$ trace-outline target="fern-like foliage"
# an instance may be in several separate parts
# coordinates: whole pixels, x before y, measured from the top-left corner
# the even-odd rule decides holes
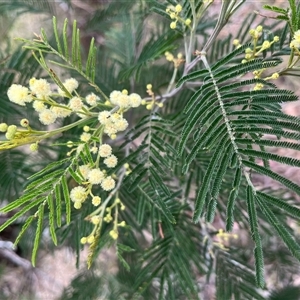
[[[216,284],[217,288],[216,295],[217,299],[230,299],[233,297],[236,299],[243,299],[243,297],[247,297],[249,299],[256,299],[261,300],[266,299],[265,295],[263,290],[258,290],[255,286],[255,282],[254,275],[252,269],[242,264],[238,261],[234,259],[234,254],[229,254],[226,252],[220,250],[217,255],[216,264],[216,269],[218,275],[216,279]]]
[[[203,57],[205,68],[185,76],[178,82],[178,86],[192,79],[203,80],[203,85],[192,96],[185,108],[187,119],[182,131],[182,137],[178,149],[181,156],[187,144],[194,143],[191,152],[185,159],[184,172],[188,171],[198,152],[203,150],[211,152],[211,158],[202,183],[198,190],[195,204],[194,221],[199,221],[205,214],[207,220],[213,221],[219,193],[222,189],[222,182],[227,170],[234,170],[235,176],[227,203],[227,230],[231,231],[234,220],[234,211],[235,203],[239,198],[240,183],[244,179],[247,185],[247,206],[251,233],[255,244],[256,278],[259,286],[264,287],[263,264],[263,253],[257,217],[257,208],[261,210],[296,258],[300,260],[299,252],[300,247],[271,211],[269,204],[275,204],[299,218],[300,210],[287,204],[282,200],[259,191],[253,182],[251,174],[256,172],[279,182],[287,188],[300,195],[300,188],[290,180],[272,171],[269,165],[269,160],[292,166],[300,166],[300,160],[267,152],[266,147],[279,147],[283,146],[290,149],[298,149],[300,119],[280,112],[280,102],[295,101],[299,98],[288,90],[278,89],[264,81],[263,84],[267,87],[262,90],[240,90],[244,87],[262,82],[261,79],[237,79],[245,74],[255,70],[277,66],[281,60],[275,59],[255,59],[240,65],[230,65],[230,61],[245,51],[249,45],[243,45],[210,67]],[[289,138],[289,142],[280,141]]]
[[[47,0],[43,0],[38,2],[34,1],[29,1],[23,2],[25,1],[15,0],[17,1],[6,2],[2,2],[0,5],[0,9],[1,13],[0,14],[11,13],[12,11],[16,11],[17,13],[21,15],[25,13],[35,13],[39,14],[44,13],[55,14],[55,7],[52,2]]]
[[[131,155],[127,157],[126,161],[132,163],[132,170],[123,183],[128,187],[128,191],[131,192],[138,189],[141,194],[144,201],[149,202],[163,213],[171,223],[176,222],[168,206],[176,195],[170,191],[167,182],[172,179],[171,164],[172,158],[175,159],[176,151],[171,145],[167,144],[164,145],[164,141],[162,137],[166,134],[171,137],[173,133],[169,127],[173,124],[156,114],[151,114],[142,118],[138,124],[127,134],[127,139],[121,148],[130,143],[137,141],[138,145]],[[137,220],[142,220],[145,216],[139,215]]]
[[[274,39],[272,34],[266,29],[255,47],[247,42],[249,29],[257,16],[249,15],[236,36],[242,45],[233,50],[232,35],[222,40],[215,39],[230,17],[244,1],[222,1],[217,21],[205,14],[211,3],[199,0],[182,2],[180,14],[174,31],[170,30],[171,15],[166,9],[177,6],[177,1],[151,1],[102,4],[84,24],[89,31],[98,32],[98,37],[84,48],[76,21],[70,25],[66,19],[61,33],[53,17],[53,37],[48,37],[44,31],[32,41],[24,40],[26,49],[33,52],[34,66],[38,63],[67,97],[79,96],[84,101],[82,90],[94,88],[101,99],[95,106],[86,108],[87,118],[76,121],[76,112],[57,125],[63,125],[62,136],[55,146],[40,148],[47,155],[49,148],[56,161],[44,167],[45,163],[34,166],[35,175],[30,174],[30,158],[21,164],[11,160],[11,154],[21,160],[25,157],[14,151],[2,153],[0,166],[6,171],[0,174],[1,189],[6,188],[3,194],[7,200],[18,197],[17,201],[6,204],[0,211],[14,215],[0,226],[0,231],[8,227],[19,218],[26,217],[15,243],[19,243],[29,229],[34,228],[32,263],[35,263],[44,228],[48,228],[54,244],[64,243],[75,250],[78,266],[81,248],[90,235],[95,239],[89,243],[88,267],[92,270],[81,272],[61,298],[100,297],[111,299],[200,299],[206,295],[205,285],[215,285],[216,299],[266,299],[269,293],[265,284],[264,262],[269,263],[272,256],[267,250],[269,240],[262,237],[262,233],[271,238],[274,230],[296,259],[300,260],[300,249],[289,223],[289,217],[300,220],[300,210],[296,202],[281,196],[288,190],[300,195],[299,185],[273,170],[273,163],[296,167],[300,166],[300,159],[279,154],[278,149],[299,150],[300,118],[283,114],[280,104],[298,100],[297,96],[287,89],[280,89],[267,78],[253,77],[253,72],[278,70],[282,55],[291,55],[291,62],[296,61],[297,57],[288,45],[291,33],[299,29],[299,5],[289,0],[290,10],[273,7],[265,8],[284,16],[277,19],[287,22],[278,42],[272,44],[269,51],[260,51],[260,42]],[[108,192],[96,184],[87,190],[102,198],[99,207],[88,201],[72,210],[70,193],[75,186],[85,187],[90,179],[80,173],[80,166],[102,168],[104,164],[94,149],[106,142],[99,116],[104,109],[119,113],[127,119],[131,129],[109,140],[118,158],[117,166],[105,170],[105,176],[112,176],[116,185]],[[147,109],[139,108],[134,113],[110,104],[108,96],[114,89],[129,88],[143,96]],[[111,277],[106,270],[98,277],[98,261],[91,265],[103,249],[114,246],[118,274]],[[88,85],[82,85],[72,95],[64,85],[50,64],[63,68],[68,75],[78,73]],[[28,67],[17,81],[13,72],[1,72],[4,85],[0,95],[6,99],[7,88],[14,82],[27,83],[32,74]],[[227,240],[237,234],[228,233],[236,227],[250,234],[253,241],[246,246],[236,245]],[[283,193],[261,188],[257,181],[256,173],[278,182],[283,189]],[[20,113],[10,103],[0,107],[5,123],[10,116],[5,112]],[[84,125],[90,126],[91,141],[77,142]],[[3,66],[8,69],[16,69],[18,58],[17,54]],[[251,59],[241,62],[249,48],[259,52]],[[14,188],[25,183],[30,176],[23,194],[14,195]],[[297,69],[292,67],[281,71],[280,75],[298,75]],[[161,60],[165,51],[173,51],[173,62]],[[200,35],[206,50],[193,52],[198,48],[196,35]],[[254,245],[255,271],[252,270],[253,254],[247,249]],[[74,141],[67,157],[65,152],[68,140]],[[148,12],[159,13],[149,23]],[[21,60],[28,59],[28,51],[18,55]],[[174,50],[185,53],[185,57],[176,56]],[[153,90],[147,88],[148,98],[144,89],[151,82]],[[185,23],[188,18],[192,23],[192,28]],[[95,41],[105,41],[96,48]],[[93,223],[91,219],[96,215],[100,218]],[[215,228],[222,225],[228,232]],[[290,256],[285,265],[291,264]],[[218,240],[221,235],[228,239]]]
[[[29,178],[30,182],[27,186],[22,196],[18,200],[11,203],[1,210],[2,212],[7,213],[19,208],[19,210],[14,216],[1,225],[0,231],[8,226],[21,216],[28,212],[33,210],[34,214],[30,216],[24,224],[15,242],[17,244],[30,224],[37,218],[37,225],[36,234],[32,254],[32,263],[35,264],[36,256],[43,228],[44,214],[45,210],[49,209],[49,225],[51,237],[54,243],[57,245],[56,228],[61,226],[63,217],[66,224],[70,224],[71,214],[71,204],[68,185],[68,175],[74,176],[74,180],[81,182],[82,180],[75,173],[73,169],[78,162],[78,156],[74,156],[73,158],[68,158],[50,164],[46,167]],[[62,203],[64,203],[65,216],[62,216]]]
[[[48,65],[45,59],[44,54],[50,55],[49,54],[55,55],[56,60],[49,60],[50,63],[57,65],[63,68],[74,70],[87,80],[104,98],[105,96],[101,90],[94,82],[95,80],[96,58],[96,50],[94,39],[91,40],[87,56],[84,62],[80,37],[80,31],[77,27],[76,21],[73,22],[71,36],[71,45],[69,45],[68,26],[68,19],[65,19],[61,36],[58,31],[56,19],[57,18],[53,17],[53,27],[55,42],[55,46],[52,46],[52,41],[47,36],[45,30],[42,29],[41,33],[42,34],[32,41],[23,39],[19,39],[27,44],[23,48],[35,51],[40,55],[35,55],[36,59],[40,64],[48,73],[54,82],[65,92],[68,97],[72,97],[69,92],[52,69]]]

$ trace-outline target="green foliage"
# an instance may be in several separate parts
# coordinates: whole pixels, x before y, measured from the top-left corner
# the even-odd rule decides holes
[[[6,2],[2,2],[0,5],[0,14],[5,14],[13,12],[11,11],[15,11],[18,12],[16,13],[21,15],[25,13],[47,13],[54,14],[55,10],[54,6],[52,2],[47,0],[43,0],[38,2],[29,0],[30,1],[23,2],[25,1],[15,0],[14,1]]]
[[[218,38],[220,31],[246,2],[223,1],[217,16],[208,22],[211,4],[203,1],[182,1],[180,8],[168,10],[176,1],[140,1],[135,3],[109,3],[97,8],[86,22],[86,30],[103,30],[103,34],[84,43],[76,20],[70,26],[67,18],[61,26],[53,17],[53,37],[48,37],[45,29],[33,41],[23,39],[25,52],[18,50],[3,64],[7,69],[20,70],[25,64],[42,68],[33,74],[25,70],[18,82],[25,85],[32,76],[47,77],[64,92],[63,100],[46,102],[51,109],[76,96],[85,101],[84,95],[92,90],[100,96],[95,105],[85,105],[82,111],[56,123],[55,128],[43,131],[29,130],[28,136],[22,136],[25,145],[32,142],[25,138],[33,137],[41,146],[39,154],[41,162],[32,168],[32,159],[14,149],[0,154],[0,181],[3,200],[8,202],[0,209],[1,213],[14,213],[0,228],[0,232],[21,218],[21,228],[14,244],[18,244],[31,227],[35,230],[31,259],[34,266],[46,227],[49,231],[49,235],[55,246],[64,242],[76,251],[78,264],[82,244],[89,243],[88,267],[92,270],[80,272],[60,299],[91,299],[97,297],[108,299],[200,299],[206,296],[205,285],[214,285],[216,299],[280,299],[277,297],[296,297],[299,288],[288,286],[289,282],[284,282],[273,294],[264,264],[270,260],[271,237],[275,233],[289,251],[283,253],[285,265],[291,264],[290,253],[300,263],[300,248],[295,227],[300,218],[300,209],[295,197],[300,196],[300,186],[286,175],[279,172],[274,165],[300,168],[300,158],[289,153],[299,153],[300,118],[283,113],[280,104],[299,100],[298,96],[289,88],[277,87],[275,80],[286,75],[299,76],[299,49],[290,45],[291,40],[297,41],[296,31],[300,29],[300,4],[289,0],[289,7],[263,6],[276,15],[276,24],[283,28],[280,33],[271,32],[271,28],[251,28],[256,16],[248,15],[237,37]],[[8,122],[7,110],[12,117],[23,113],[6,100],[6,90],[16,81],[13,73],[0,72],[3,84],[0,90],[4,109],[0,106],[1,122]],[[130,109],[114,102],[111,92],[122,90],[123,86],[143,97],[145,108]],[[106,127],[99,114],[110,111],[109,120],[126,117],[130,128],[124,133],[104,135]],[[118,270],[115,276],[104,270],[100,277],[96,269],[103,270],[96,258],[109,246],[113,249]],[[102,182],[92,183],[91,176],[84,175],[81,166],[104,170],[103,176],[115,180],[112,189],[103,189]],[[104,158],[92,149],[107,143],[111,145],[119,163],[106,170]],[[68,90],[61,78],[76,74],[82,77],[81,86],[75,92]],[[78,205],[71,191],[80,186],[93,200]],[[278,191],[262,188],[261,178],[278,183]],[[7,142],[3,134],[0,146],[11,148],[14,140]],[[79,139],[83,131],[91,133],[89,140]],[[247,244],[242,244],[240,235],[248,234]],[[203,43],[201,52],[197,50],[197,37]],[[67,153],[67,141],[71,141],[72,149]],[[94,204],[95,196],[101,197],[101,203]],[[175,20],[175,30],[170,30],[170,23]],[[32,121],[33,128],[39,128],[39,122]],[[185,56],[176,55],[174,51],[183,51]],[[232,38],[240,39],[233,47]],[[31,111],[27,117],[35,116],[36,112]],[[106,41],[98,45],[101,36]]]

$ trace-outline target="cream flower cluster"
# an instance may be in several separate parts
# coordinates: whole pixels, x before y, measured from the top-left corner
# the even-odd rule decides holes
[[[91,93],[89,94],[85,97],[85,101],[91,106],[96,106],[98,101],[101,99],[96,95],[93,93]]]
[[[87,189],[81,186],[76,186],[78,187],[73,188],[70,193],[70,199],[74,202],[74,206],[76,209],[80,209],[82,207],[82,203],[87,199],[88,194]]]
[[[32,92],[32,94],[41,99],[46,98],[52,94],[51,90],[50,85],[45,79],[41,79],[31,78],[29,82],[30,89]]]
[[[122,115],[118,113],[112,113],[106,110],[101,112],[98,115],[98,119],[100,123],[100,124],[104,125],[104,133],[106,133],[111,139],[115,139],[116,137],[116,133],[126,130],[128,126],[128,123],[126,119],[122,117]]]
[[[175,29],[177,26],[177,22],[183,23],[184,25],[188,26],[190,25],[192,21],[189,18],[185,20],[180,17],[180,13],[181,13],[183,8],[182,7],[180,4],[177,4],[175,7],[171,6],[169,6],[166,10],[166,11],[169,15],[172,20],[175,20],[169,24],[171,29]]]
[[[78,175],[84,180],[83,185],[85,186],[79,186],[72,189],[70,193],[70,197],[73,202],[76,209],[80,209],[83,203],[87,199],[89,194],[92,196],[92,204],[97,207],[101,202],[101,198],[92,194],[91,192],[93,185],[100,185],[104,191],[110,191],[114,189],[116,184],[115,179],[112,178],[112,176],[107,176],[107,171],[98,167],[92,167],[89,165],[80,165],[77,170]],[[118,160],[116,156],[112,154],[112,149],[110,145],[106,144],[102,144],[97,150],[99,157],[103,159],[103,162],[107,168],[114,168],[117,164]]]
[[[268,49],[275,43],[279,42],[279,37],[274,35],[273,40],[264,40],[260,45],[259,43],[259,39],[263,33],[264,29],[263,26],[259,25],[255,28],[253,28],[249,30],[249,35],[252,37],[253,41],[253,48],[249,47],[245,49],[245,57],[242,61],[242,63],[245,63],[254,59],[262,54],[262,52]],[[234,39],[233,43],[236,47],[237,48],[241,47],[240,41],[238,39]]]
[[[71,94],[78,88],[78,84],[79,85],[77,80],[73,78],[68,78],[70,79],[66,79],[63,83],[63,84],[67,91]],[[67,96],[65,92],[65,91],[61,90],[63,89],[58,88],[58,92],[62,97],[66,97]]]
[[[57,102],[53,99],[58,97],[56,96],[64,97],[68,96],[64,90],[57,88],[57,93],[52,91],[50,83],[45,78],[37,79],[33,77],[29,81],[29,88],[18,84],[13,84],[8,90],[7,94],[10,101],[22,106],[32,102],[32,105],[35,111],[39,113],[39,119],[42,124],[47,125],[53,124],[57,118],[64,118],[70,116],[72,112],[76,113],[79,117],[83,118],[86,116],[83,109],[88,109],[83,100],[91,106],[96,106],[100,98],[92,92],[83,99],[76,95],[70,99],[68,105]],[[72,77],[63,82],[64,87],[71,95],[78,87],[78,81]]]
[[[290,47],[293,48],[298,48],[299,50],[300,46],[300,30],[297,30],[294,34],[293,39],[290,44]]]
[[[26,104],[32,102],[33,98],[32,95],[27,87],[23,87],[22,85],[17,84],[13,84],[8,90],[7,94],[10,101],[17,104],[21,106],[25,106]]]
[[[118,106],[122,109],[135,108],[141,105],[142,100],[139,94],[133,93],[129,95],[127,90],[120,91],[116,91],[116,90],[112,92],[111,91],[109,99],[111,103],[114,105]]]

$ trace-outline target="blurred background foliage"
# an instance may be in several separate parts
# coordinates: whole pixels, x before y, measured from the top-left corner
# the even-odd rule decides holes
[[[39,270],[46,262],[45,255],[54,251],[47,230],[43,233],[42,247],[44,251],[40,254],[37,270],[30,268],[28,260],[34,234],[34,227],[26,233],[14,255],[8,256],[5,247],[0,248],[0,299],[47,299],[76,300],[103,299],[107,300],[136,299],[150,300],[155,299],[269,299],[275,300],[286,299],[293,300],[300,299],[299,279],[299,266],[279,240],[271,231],[262,214],[258,216],[262,225],[268,288],[261,290],[256,289],[253,270],[252,241],[246,229],[248,225],[240,220],[237,240],[230,238],[230,246],[228,250],[220,248],[216,250],[211,240],[217,241],[218,232],[200,224],[191,224],[192,212],[189,207],[174,205],[170,207],[177,219],[176,227],[164,223],[164,239],[160,239],[156,224],[149,225],[154,218],[161,219],[157,211],[151,210],[145,202],[135,204],[136,191],[129,193],[125,189],[120,192],[127,208],[122,216],[135,232],[125,231],[118,241],[136,251],[116,251],[131,267],[129,272],[122,260],[117,260],[114,251],[107,250],[100,254],[105,241],[105,235],[98,250],[99,256],[91,270],[81,267],[68,285],[64,283],[47,296],[37,292],[39,280],[49,280],[52,275]],[[8,101],[6,93],[9,86],[14,83],[26,85],[31,77],[48,77],[43,72],[29,51],[23,50],[20,42],[14,41],[14,37],[33,38],[33,32],[39,33],[42,26],[50,36],[52,15],[56,15],[60,29],[66,17],[71,21],[76,19],[81,32],[82,50],[87,53],[91,37],[95,38],[98,50],[96,82],[105,93],[124,88],[145,95],[145,85],[151,82],[156,92],[166,89],[172,74],[171,64],[164,64],[164,52],[169,51],[180,51],[181,32],[169,31],[170,20],[152,12],[154,5],[165,2],[152,0],[126,1],[95,0],[77,1],[52,1],[48,0],[32,1],[13,0],[0,2],[0,122],[17,123],[24,117],[29,118],[33,127],[41,127],[33,111],[21,109]],[[62,158],[65,154],[61,149],[42,142],[38,153],[32,154],[25,148],[0,152],[0,203],[5,204],[17,198],[23,190],[27,178],[52,160]],[[79,268],[82,247],[79,242],[81,236],[90,231],[89,225],[81,218],[89,212],[87,207],[82,210],[74,212],[72,225],[59,230],[61,247],[76,255],[74,261]],[[210,58],[213,63],[233,49],[232,35],[227,32],[226,37],[217,41],[210,49]],[[206,41],[216,21],[212,12],[198,27],[199,45]],[[184,102],[179,99],[191,97],[192,91],[185,90],[171,103],[164,108],[165,112],[174,116],[183,109]],[[21,219],[0,235],[0,241],[13,241],[25,219]],[[249,29],[257,20],[255,14],[249,14],[245,4],[247,17],[238,30],[242,43]],[[80,81],[80,92],[86,93],[91,89],[76,72],[59,69],[59,73],[62,77],[70,75]],[[4,276],[9,273],[26,275],[29,279],[15,286],[15,281]],[[129,113],[128,120],[131,125],[142,118],[145,113],[139,109],[138,113]],[[298,224],[286,220],[290,231],[299,238]],[[280,194],[292,203],[297,203],[296,197],[281,189]],[[77,135],[79,129],[74,128],[61,138],[66,141]],[[204,152],[198,155],[198,162],[206,167],[209,161]],[[229,285],[234,298],[223,298]],[[228,192],[231,188],[232,175],[227,177]],[[241,204],[238,208],[242,216],[245,212],[245,205]],[[222,220],[216,220],[214,228],[221,228]],[[181,182],[173,182],[174,185],[188,184],[183,177]],[[8,216],[0,215],[0,225]],[[288,218],[278,211],[278,217],[284,219]],[[67,269],[59,271],[68,273]],[[56,268],[61,269],[58,262]]]

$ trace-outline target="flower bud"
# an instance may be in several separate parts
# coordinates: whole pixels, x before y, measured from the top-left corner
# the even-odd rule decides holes
[[[5,123],[0,123],[0,132],[6,132],[8,128],[8,125]]]
[[[177,6],[176,4],[175,11],[179,13],[180,12],[182,11],[182,7],[179,3]]]
[[[186,19],[185,21],[185,25],[189,26],[191,23],[191,19]]]
[[[23,127],[27,128],[29,126],[29,122],[28,119],[23,119],[20,121],[20,125]]]
[[[36,143],[34,143],[30,145],[30,149],[33,153],[34,152],[38,150],[38,144]]]
[[[171,22],[170,24],[170,28],[173,29],[177,28],[176,27],[176,22]]]

